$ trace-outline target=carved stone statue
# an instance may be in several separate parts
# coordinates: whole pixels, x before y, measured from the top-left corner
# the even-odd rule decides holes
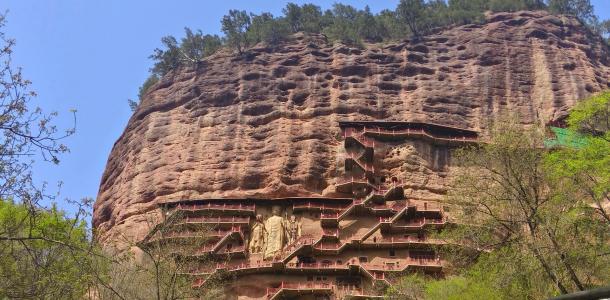
[[[260,253],[263,251],[265,243],[266,233],[265,225],[263,223],[262,217],[259,213],[256,217],[255,223],[252,226],[250,232],[251,234],[248,249],[250,253]]]
[[[286,241],[286,235],[285,224],[283,219],[280,215],[282,209],[278,206],[274,206],[272,209],[272,216],[267,219],[265,223],[265,227],[267,235],[266,236],[263,259],[267,260],[272,258],[282,251]]]
[[[285,225],[287,232],[288,243],[286,244],[291,244],[295,242],[301,235],[301,222],[297,220],[295,215],[291,215],[290,217],[291,218],[286,221],[286,225]]]

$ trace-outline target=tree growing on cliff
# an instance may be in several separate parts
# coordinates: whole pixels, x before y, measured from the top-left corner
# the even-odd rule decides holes
[[[422,0],[401,0],[396,10],[397,15],[399,20],[406,24],[412,34],[417,37],[421,36],[427,26],[426,21],[426,3]]]
[[[229,46],[237,50],[240,55],[243,52],[244,48],[248,46],[247,31],[251,24],[250,17],[246,11],[230,10],[228,15],[225,15],[222,19],[221,23],[222,27],[222,31],[225,35]]]
[[[595,24],[597,21],[597,17],[595,14],[593,5],[590,2],[590,0],[548,0],[548,8],[552,13],[571,15],[576,17],[584,23],[584,24],[591,25]]]
[[[290,32],[290,29],[285,18],[274,18],[271,13],[263,13],[259,15],[251,14],[250,16],[251,20],[251,24],[247,33],[249,44],[255,44],[263,41],[271,45],[274,45],[278,44],[287,37]]]

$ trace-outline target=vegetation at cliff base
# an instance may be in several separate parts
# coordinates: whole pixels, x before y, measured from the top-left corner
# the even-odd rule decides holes
[[[543,299],[553,296],[607,285],[610,277],[610,219],[609,215],[610,187],[610,92],[602,92],[576,105],[567,120],[568,139],[550,149],[542,147],[544,140],[551,138],[540,128],[525,129],[511,119],[494,124],[491,131],[491,140],[482,146],[462,149],[455,154],[460,170],[446,202],[456,225],[438,236],[451,244],[441,249],[447,259],[449,276],[442,281],[415,275],[403,278],[400,283],[388,290],[388,295],[396,299],[479,299],[482,294],[484,299]]]

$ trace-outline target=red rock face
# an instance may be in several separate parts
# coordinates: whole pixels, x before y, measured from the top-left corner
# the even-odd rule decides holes
[[[94,210],[93,222],[99,241],[108,242],[119,236],[142,237],[148,229],[144,224],[155,214],[158,201],[218,198],[266,198],[300,196],[338,196],[333,185],[341,174],[343,144],[337,122],[347,120],[389,120],[429,122],[485,132],[485,124],[506,112],[517,113],[523,124],[543,124],[566,115],[569,108],[590,94],[610,87],[610,51],[598,37],[592,35],[573,18],[553,16],[539,11],[490,15],[486,24],[456,27],[425,38],[421,41],[369,46],[364,49],[326,44],[321,37],[296,35],[293,40],[275,49],[259,47],[250,50],[241,57],[224,52],[206,59],[198,68],[178,70],[169,74],[153,87],[131,119],[112,150],[103,176]],[[434,158],[416,156],[407,150],[386,159],[390,169],[408,173],[412,198],[433,199],[444,193],[444,172],[435,167]]]

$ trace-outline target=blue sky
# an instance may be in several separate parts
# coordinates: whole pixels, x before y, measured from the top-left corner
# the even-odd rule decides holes
[[[220,33],[220,19],[230,9],[241,9],[256,13],[268,11],[277,16],[288,1],[156,1],[152,0],[130,1],[119,0],[89,1],[66,0],[62,1],[4,0],[0,3],[0,11],[8,10],[8,22],[5,33],[18,41],[14,51],[14,65],[23,67],[24,76],[33,82],[33,88],[39,95],[34,102],[46,110],[59,112],[58,126],[71,127],[70,109],[77,109],[77,133],[65,141],[72,152],[63,156],[60,166],[38,161],[34,174],[37,181],[46,181],[51,185],[63,180],[61,197],[75,199],[96,196],[100,179],[109,153],[113,144],[122,132],[131,114],[126,99],[136,97],[138,88],[147,76],[151,62],[148,57],[164,35],[181,36],[185,26],[211,33]],[[396,7],[398,1],[376,0],[372,1],[339,1],[361,8],[368,4],[373,12]],[[604,19],[610,18],[610,0],[592,0],[598,14]],[[311,2],[328,9],[335,1],[293,1],[300,4]],[[71,209],[60,202],[60,206]]]

